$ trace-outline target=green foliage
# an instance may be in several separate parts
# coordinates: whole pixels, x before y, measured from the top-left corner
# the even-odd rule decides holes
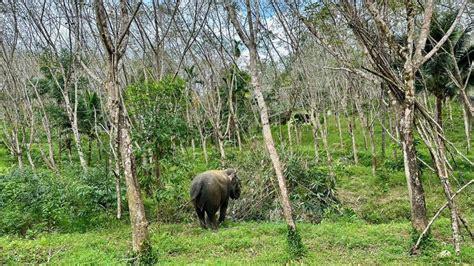
[[[79,231],[104,225],[109,218],[106,210],[112,210],[115,202],[115,197],[112,180],[106,180],[103,169],[92,169],[86,174],[82,174],[78,171],[73,170],[67,175],[59,176],[47,171],[41,171],[33,172],[29,170],[21,171],[17,169],[6,175],[0,175],[0,213],[0,233],[17,233],[24,236],[45,230]]]
[[[469,71],[469,65],[472,64],[472,54],[474,50],[474,46],[469,41],[470,37],[469,34],[470,28],[464,29],[460,26],[458,26],[443,45],[440,50],[431,57],[422,67],[420,71],[423,77],[418,78],[418,88],[424,87],[439,99],[452,98],[456,95],[458,88],[451,79],[451,74],[456,73],[455,68],[456,64],[461,73],[462,83],[463,85]],[[433,22],[430,28],[430,35],[425,48],[425,52],[429,52],[440,41],[456,19],[458,11],[448,11],[433,14]],[[474,86],[474,78],[470,77],[469,83]],[[452,50],[454,55],[454,59],[450,56]]]
[[[336,187],[335,179],[328,174],[327,169],[317,166],[313,160],[308,160],[301,154],[293,153],[289,153],[286,158],[286,168],[285,175],[288,181],[288,185],[290,192],[290,199],[294,206],[295,214],[298,219],[302,219],[307,221],[320,222],[325,213],[337,210],[339,202],[336,195]]]
[[[293,230],[292,228],[288,227],[288,232],[287,237],[289,253],[291,259],[301,259],[304,255],[306,252],[306,250],[301,239],[301,237],[297,230]]]
[[[163,157],[171,153],[174,145],[178,145],[182,141],[186,140],[189,132],[188,126],[184,117],[185,100],[184,95],[184,90],[186,83],[183,79],[167,76],[161,80],[134,84],[127,87],[125,103],[135,125],[132,131],[135,140],[141,143],[138,155],[150,149],[161,159]],[[135,120],[134,116],[139,116]]]
[[[143,249],[140,253],[136,253],[134,252],[130,255],[130,259],[129,263],[131,264],[138,265],[153,265],[157,263],[158,261],[158,256],[156,252],[154,250],[150,242],[148,240],[147,242],[143,244]]]

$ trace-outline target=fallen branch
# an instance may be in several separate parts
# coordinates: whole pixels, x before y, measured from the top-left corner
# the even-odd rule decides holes
[[[470,229],[467,223],[464,218],[460,215],[458,215],[458,217],[461,222],[468,233],[470,236],[472,241],[473,239],[474,241],[474,235]]]
[[[430,221],[424,230],[420,235],[415,245],[412,247],[411,252],[412,255],[417,253],[422,239],[426,234],[429,230],[431,226],[438,217],[442,212],[448,205],[447,201],[437,212]],[[453,200],[460,192],[473,183],[474,183],[474,179],[472,179],[457,191],[451,196],[450,200]]]

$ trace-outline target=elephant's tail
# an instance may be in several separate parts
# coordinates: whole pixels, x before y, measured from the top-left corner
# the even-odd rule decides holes
[[[202,182],[195,182],[194,184],[193,182],[190,193],[191,195],[191,199],[192,201],[196,201],[201,193],[202,187]]]

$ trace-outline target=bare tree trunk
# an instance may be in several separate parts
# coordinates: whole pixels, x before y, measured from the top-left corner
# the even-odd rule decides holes
[[[287,129],[288,139],[288,143],[289,149],[292,154],[293,151],[293,144],[291,131],[292,125],[291,127],[292,121],[291,117],[287,122]]]
[[[471,139],[470,135],[471,133],[471,125],[470,121],[471,119],[469,110],[463,105],[463,119],[465,132],[466,140],[466,150],[468,154],[471,150]]]
[[[382,126],[381,135],[381,155],[382,161],[385,160],[386,154],[386,130],[384,125],[383,124],[385,123],[386,117],[385,113],[386,109],[383,110],[384,114],[382,114],[382,121],[380,122]]]
[[[365,124],[366,124],[365,121],[366,121],[365,114],[357,99],[358,97],[355,98],[354,102],[360,123],[361,127],[361,131],[363,135],[364,140],[364,144],[365,150],[368,150],[368,143],[366,129],[367,131]]]
[[[394,119],[392,121],[392,117],[389,113],[389,125],[392,132],[392,136],[393,136],[397,139],[395,140],[400,140],[400,135],[398,121],[400,121],[398,116],[398,112],[397,108],[393,105],[393,101],[392,103],[392,107],[394,115],[393,116]],[[392,154],[393,160],[397,160],[397,148],[392,148]],[[397,142],[394,143],[397,144]]]
[[[432,134],[428,133],[424,126],[420,123],[419,130],[420,134],[426,145],[428,147],[434,163],[435,165],[436,171],[439,177],[444,190],[445,195],[448,201],[448,206],[450,210],[451,218],[451,225],[453,237],[454,246],[456,254],[459,255],[460,253],[460,232],[457,208],[455,203],[452,199],[453,193],[450,186],[448,176],[447,161],[444,144],[442,139],[443,131],[441,128],[436,128]],[[437,107],[439,106],[439,103],[436,103]]]
[[[414,76],[414,72],[411,63],[408,59],[404,67],[404,80],[405,98],[402,106],[400,106],[401,111],[400,130],[400,134],[402,145],[404,161],[405,173],[407,181],[409,196],[411,205],[412,225],[417,232],[420,233],[424,230],[427,225],[427,220],[425,200],[423,188],[419,174],[417,162],[415,145],[414,140],[414,125],[415,113]]]
[[[442,145],[444,145],[438,136],[438,154],[434,156],[433,155],[437,170],[442,183],[445,195],[448,201],[448,206],[450,210],[451,218],[451,223],[454,245],[455,251],[458,256],[460,253],[460,230],[459,228],[457,208],[454,201],[451,200],[452,192],[449,182],[448,178],[448,174],[443,149]]]
[[[201,142],[202,147],[205,160],[207,166],[208,163],[208,159],[207,144],[206,138],[207,137],[203,136],[202,135]]]
[[[120,1],[120,38],[113,41],[107,22],[107,14],[102,0],[97,0],[95,4],[96,18],[97,25],[104,48],[108,55],[108,71],[105,86],[107,98],[107,106],[111,119],[113,131],[117,136],[111,135],[112,139],[116,137],[119,144],[121,162],[123,166],[125,181],[127,189],[127,195],[132,231],[132,246],[134,252],[141,253],[148,250],[149,247],[148,222],[145,214],[143,202],[140,193],[140,189],[136,174],[132,143],[129,130],[129,121],[126,116],[121,96],[121,90],[118,77],[119,73],[120,60],[125,52],[128,42],[129,28],[133,17],[129,19],[128,6],[127,1],[123,0]],[[140,1],[133,16],[137,13],[141,3]]]
[[[54,153],[52,137],[50,124],[46,112],[44,108],[43,102],[38,92],[37,87],[35,84],[31,84],[33,89],[34,89],[35,94],[40,106],[42,114],[42,124],[45,131],[48,145],[48,155],[47,164],[51,169],[55,170],[56,166],[54,157]]]
[[[224,137],[221,132],[219,127],[215,130],[217,130],[217,139],[220,155],[221,160],[225,160],[226,157],[224,145]]]
[[[310,112],[310,116],[312,128],[314,148],[315,154],[315,161],[318,162],[319,162],[319,152],[318,133],[318,126],[314,113],[316,111],[312,110]]]
[[[375,144],[374,129],[373,125],[370,125],[369,128],[369,138],[371,150],[372,166],[372,173],[374,176],[376,175],[377,163],[376,149]]]
[[[258,73],[256,59],[257,55],[256,48],[250,48],[250,60],[252,83],[259,107],[263,130],[263,134],[264,138],[275,172],[277,176],[283,208],[284,215],[287,223],[292,231],[296,231],[296,225],[294,222],[292,215],[292,210],[287,190],[285,177],[283,176],[283,172],[280,159],[275,147],[268,118],[268,113],[267,108],[260,86],[260,82],[258,77]]]
[[[355,123],[353,115],[350,115],[350,117],[348,117],[348,127],[349,133],[351,137],[352,147],[352,151],[355,165],[356,163],[356,166],[359,162],[358,163],[357,147],[355,134],[354,129],[354,123]]]
[[[319,117],[319,113],[316,113],[316,121],[318,125],[319,131],[322,137],[323,144],[326,151],[326,157],[331,176],[335,177],[334,176],[334,172],[332,162],[332,158],[329,145],[327,133],[327,118],[324,110],[323,113],[323,121],[324,125],[321,125]]]
[[[261,89],[261,83],[259,77],[257,64],[258,56],[256,40],[256,32],[254,27],[251,8],[249,0],[247,0],[246,3],[249,34],[245,33],[237,17],[234,7],[227,1],[225,1],[225,6],[228,12],[229,18],[240,37],[249,50],[249,60],[251,80],[254,90],[254,94],[258,104],[261,121],[264,140],[271,159],[276,176],[277,176],[284,216],[290,231],[294,234],[296,234],[296,225],[293,219],[292,208],[289,199],[285,178],[283,174],[282,164],[276,150],[269,122],[267,106]]]
[[[120,174],[121,174],[120,167],[119,158],[114,158],[115,164],[115,170],[113,171],[114,175],[115,184],[116,200],[116,205],[117,203],[116,210],[116,216],[120,221],[122,214],[122,198],[121,193]],[[109,158],[109,162],[111,160],[110,156]]]
[[[22,155],[22,151],[20,145],[20,141],[19,143],[17,129],[14,129],[12,135],[14,143],[14,154],[16,155],[18,163],[18,167],[20,170],[24,168],[23,160]]]
[[[443,99],[439,97],[436,97],[435,112],[435,119],[438,124],[442,129],[443,127],[442,109],[443,107]]]
[[[27,158],[31,167],[34,171],[35,168],[35,165],[33,159],[31,155],[31,151],[32,145],[34,141],[35,135],[34,117],[33,113],[28,114],[31,115],[30,126],[30,130],[29,141],[30,142],[26,143],[26,152]],[[26,134],[26,132],[23,133]],[[31,110],[32,112],[32,109],[30,109]],[[31,106],[29,107],[31,108]],[[29,100],[28,101],[29,103]]]
[[[340,116],[339,112],[336,112],[335,116],[337,125],[338,127],[339,136],[340,146],[342,149],[344,146],[344,145],[342,133],[342,129],[340,120]]]

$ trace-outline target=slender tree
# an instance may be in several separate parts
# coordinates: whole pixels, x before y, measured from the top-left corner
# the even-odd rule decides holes
[[[139,9],[141,3],[140,1],[130,19],[127,0],[120,0],[119,36],[114,40],[109,28],[107,11],[102,0],[96,0],[95,5],[97,27],[107,56],[107,75],[105,83],[105,92],[107,99],[107,106],[110,116],[112,131],[111,137],[116,138],[116,145],[118,145],[124,172],[127,190],[127,197],[130,214],[130,220],[132,228],[132,246],[134,252],[141,253],[148,251],[148,223],[140,193],[140,189],[137,178],[136,173],[132,142],[130,134],[130,126],[124,108],[124,104],[122,100],[122,88],[119,82],[119,72],[121,60],[127,48],[130,24],[133,17]]]
[[[275,146],[269,122],[267,105],[263,96],[258,68],[257,33],[257,29],[259,21],[254,21],[254,15],[257,11],[253,9],[250,0],[246,0],[245,4],[246,10],[248,31],[246,32],[238,19],[235,9],[235,5],[229,1],[224,2],[229,18],[240,38],[244,43],[250,53],[249,60],[251,79],[255,96],[258,104],[262,126],[262,130],[265,143],[271,159],[276,176],[277,176],[284,216],[288,226],[289,231],[290,245],[295,245],[291,248],[297,247],[297,250],[300,250],[301,242],[296,230],[296,225],[293,218],[292,209],[288,195],[288,191],[285,178],[283,174],[282,163]],[[295,254],[299,256],[302,254]]]

